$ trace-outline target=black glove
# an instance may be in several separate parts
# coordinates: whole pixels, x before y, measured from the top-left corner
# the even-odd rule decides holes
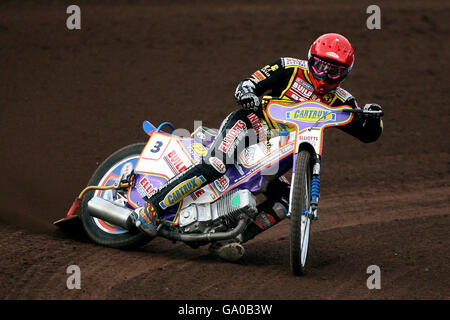
[[[255,84],[252,79],[246,79],[240,83],[237,87],[235,92],[235,96],[236,102],[240,105],[246,110],[257,111],[260,105],[260,101],[258,97],[254,92]]]
[[[366,111],[383,111],[380,105],[373,103],[368,104],[364,105],[363,110]],[[383,114],[384,113],[364,113],[363,116],[368,119],[380,119]]]

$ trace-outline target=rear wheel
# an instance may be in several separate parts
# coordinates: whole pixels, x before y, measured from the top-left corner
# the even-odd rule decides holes
[[[89,191],[84,197],[82,203],[81,217],[84,229],[89,238],[95,243],[111,247],[127,249],[141,246],[148,242],[150,238],[138,230],[130,231],[114,225],[100,219],[90,216],[87,210],[87,202],[95,195],[131,208],[133,208],[127,204],[126,195],[113,189],[102,191]],[[135,167],[142,151],[146,143],[136,143],[125,147],[117,151],[111,155],[99,166],[90,179],[88,185],[105,186],[114,184],[119,178],[124,171],[131,172]]]
[[[291,270],[294,275],[302,275],[305,273],[308,248],[310,237],[311,220],[309,216],[311,199],[310,196],[311,192],[312,166],[311,154],[307,151],[302,151],[298,154],[292,186],[291,223],[290,256]]]

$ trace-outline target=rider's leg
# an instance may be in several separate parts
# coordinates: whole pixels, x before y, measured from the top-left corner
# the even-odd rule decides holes
[[[257,235],[278,223],[285,218],[288,212],[289,204],[288,205],[290,188],[288,183],[282,179],[276,179],[270,183],[265,194],[269,197],[263,202],[257,206],[259,212],[255,218],[253,223],[250,224],[238,238],[238,239],[242,244],[252,239]]]
[[[229,166],[234,165],[236,158],[236,150],[241,150],[241,143],[244,143],[244,138],[251,128],[254,121],[254,113],[240,109],[233,112],[223,121],[218,133],[207,155],[198,163],[188,168],[184,171],[172,178],[154,194],[150,198],[144,199],[152,206],[146,211],[150,212],[148,219],[140,218],[143,227],[150,222],[154,224],[156,216],[163,210],[176,204],[191,193],[221,177]],[[154,226],[149,227],[154,229]]]
[[[226,261],[235,261],[241,258],[244,254],[245,250],[242,244],[253,238],[257,235],[273,226],[285,218],[287,214],[290,188],[288,181],[282,178],[270,182],[265,193],[268,198],[267,200],[257,206],[259,212],[252,223],[248,225],[244,232],[235,239],[227,241],[220,241],[212,244],[209,249],[212,254]]]

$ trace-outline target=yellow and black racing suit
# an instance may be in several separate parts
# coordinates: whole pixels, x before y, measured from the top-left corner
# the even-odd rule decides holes
[[[255,84],[255,88],[254,92],[258,97],[271,90],[270,96],[278,97],[295,101],[317,100],[330,106],[335,107],[343,105],[347,105],[355,109],[359,107],[354,97],[347,91],[338,87],[322,95],[318,95],[314,92],[314,88],[310,79],[310,74],[307,61],[293,58],[280,58],[272,63],[265,66],[251,75],[251,79]],[[366,119],[362,116],[356,114],[354,118],[348,125],[337,127],[340,129],[366,143],[376,141],[382,132],[382,120],[378,119]],[[269,121],[269,125],[274,128],[277,128],[277,124]]]

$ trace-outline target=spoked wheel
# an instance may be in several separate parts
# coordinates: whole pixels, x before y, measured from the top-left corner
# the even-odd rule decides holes
[[[90,216],[87,210],[87,203],[94,195],[127,207],[132,208],[127,202],[125,192],[113,190],[95,191],[90,191],[83,197],[81,216],[83,227],[89,238],[94,242],[98,244],[116,248],[133,248],[141,246],[148,242],[151,239],[139,231],[129,231],[120,227],[111,224],[98,218]],[[146,143],[136,143],[125,147],[117,151],[107,158],[97,169],[89,181],[88,185],[103,186],[113,185],[125,171],[130,173],[135,167],[142,151]]]
[[[305,272],[308,248],[310,237],[310,232],[311,220],[309,216],[311,199],[312,160],[311,159],[311,154],[307,151],[302,151],[298,154],[292,186],[291,223],[290,256],[291,270],[294,275],[303,275]]]

